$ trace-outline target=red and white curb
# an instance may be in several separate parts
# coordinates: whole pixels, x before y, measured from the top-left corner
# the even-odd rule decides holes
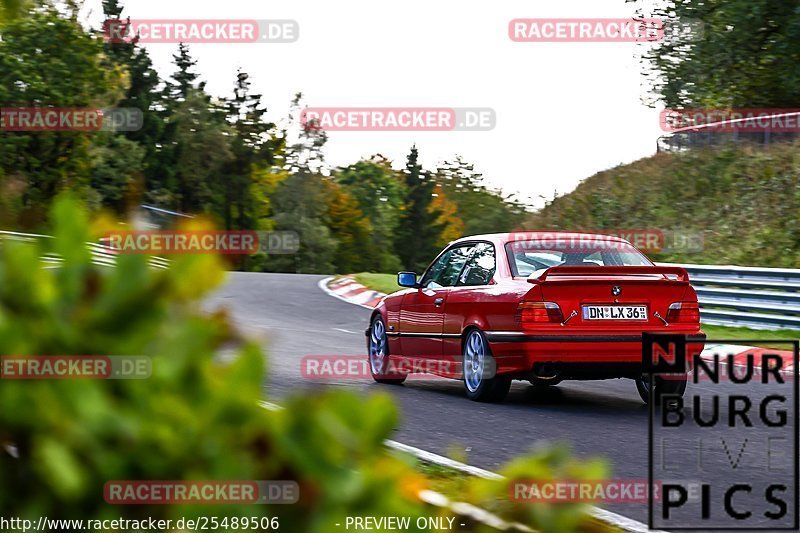
[[[355,280],[353,276],[345,276],[338,278],[331,277],[321,280],[319,285],[322,290],[335,297],[353,304],[362,306],[369,309],[374,309],[385,295],[384,293],[370,289],[359,283]]]
[[[722,344],[707,344],[700,356],[703,360],[713,362],[715,354],[719,356],[720,363],[727,362],[729,355],[733,355],[734,366],[745,369],[747,368],[747,364],[748,354],[752,354],[753,360],[753,370],[754,374],[760,375],[762,367],[762,357],[766,354],[781,356],[783,362],[780,374],[793,375],[795,362],[793,351],[779,350],[742,345]]]

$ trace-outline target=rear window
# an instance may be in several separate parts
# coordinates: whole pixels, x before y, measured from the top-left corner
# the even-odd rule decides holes
[[[574,237],[564,237],[553,235],[547,238],[518,240],[507,243],[505,247],[511,267],[514,276],[528,277],[532,274],[538,274],[552,266],[649,266],[653,264],[650,260],[630,244],[602,236],[581,235]]]

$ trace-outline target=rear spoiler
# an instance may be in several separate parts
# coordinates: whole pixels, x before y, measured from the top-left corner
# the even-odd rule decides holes
[[[678,282],[689,282],[688,272],[683,267],[647,266],[555,266],[547,269],[537,277],[530,276],[527,280],[530,283],[538,283],[545,282],[549,277],[558,276],[582,276],[589,277],[613,275],[667,275],[676,276]]]

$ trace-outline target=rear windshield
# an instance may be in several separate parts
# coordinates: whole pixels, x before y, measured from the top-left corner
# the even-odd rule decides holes
[[[551,267],[563,265],[572,266],[652,266],[652,262],[632,245],[601,236],[580,236],[572,237],[550,236],[549,238],[518,240],[510,242],[505,246],[512,272],[514,276],[528,277],[532,274],[538,274]]]

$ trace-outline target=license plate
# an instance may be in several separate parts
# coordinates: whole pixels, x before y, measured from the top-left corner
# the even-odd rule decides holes
[[[588,320],[647,320],[647,307],[644,305],[626,306],[618,305],[587,305],[583,307],[583,319]]]

